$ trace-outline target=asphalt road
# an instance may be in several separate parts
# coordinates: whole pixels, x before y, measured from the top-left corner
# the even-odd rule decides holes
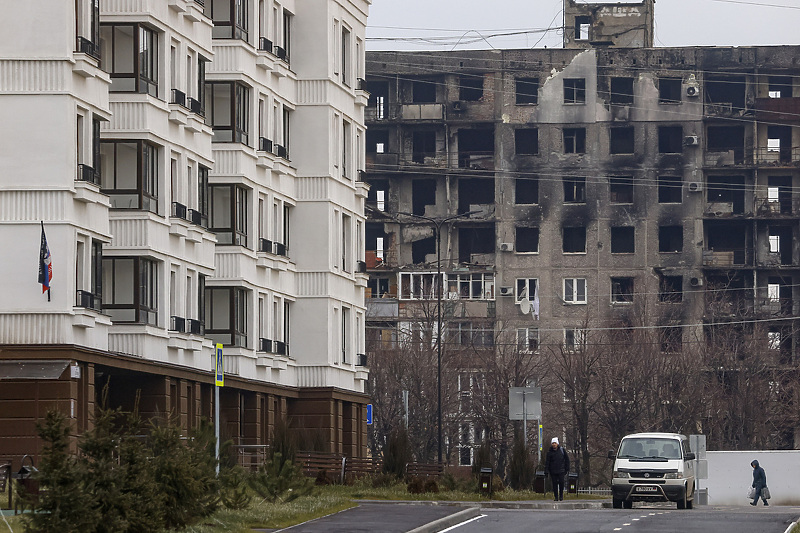
[[[789,524],[800,517],[800,508],[772,506],[768,508],[718,507],[702,507],[684,511],[667,508],[637,504],[633,510],[502,510],[486,509],[481,511],[481,518],[452,529],[452,533],[484,533],[488,531],[511,533],[536,531],[536,533],[632,533],[636,532],[659,533],[706,533],[713,532],[736,533],[783,533]]]

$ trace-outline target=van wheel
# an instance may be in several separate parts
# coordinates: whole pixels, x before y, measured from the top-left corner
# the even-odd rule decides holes
[[[612,507],[615,509],[621,509],[623,504],[623,502],[621,499],[613,498],[612,501]]]
[[[682,498],[677,501],[677,509],[681,510],[686,509],[687,505],[687,503],[686,494],[684,493],[682,497]]]
[[[633,503],[633,501],[628,500],[624,500],[623,503],[623,507],[626,509],[632,509]]]

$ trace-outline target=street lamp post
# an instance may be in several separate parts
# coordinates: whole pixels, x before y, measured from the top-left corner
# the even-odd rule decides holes
[[[432,224],[434,231],[434,235],[436,242],[437,266],[436,289],[437,311],[437,337],[436,341],[437,355],[437,415],[438,437],[437,441],[438,445],[438,463],[442,465],[442,381],[441,377],[442,365],[442,349],[441,345],[442,333],[442,313],[441,309],[443,285],[441,263],[441,228],[443,224],[459,218],[467,217],[480,211],[470,211],[468,212],[437,218],[405,212],[398,212],[397,215],[403,215],[424,220]]]

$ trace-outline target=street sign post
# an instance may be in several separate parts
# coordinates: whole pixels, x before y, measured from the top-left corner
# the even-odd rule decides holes
[[[215,429],[215,440],[216,472],[219,476],[220,464],[219,466],[220,458],[220,388],[224,386],[224,374],[223,345],[217,342],[215,352],[215,415],[214,419]]]
[[[522,420],[524,425],[524,443],[527,448],[527,419],[534,419],[538,420],[542,418],[541,400],[541,387],[533,386],[526,387],[509,387],[509,420]]]

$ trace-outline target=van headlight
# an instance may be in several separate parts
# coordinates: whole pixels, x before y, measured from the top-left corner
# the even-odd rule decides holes
[[[683,479],[683,475],[680,473],[674,472],[672,473],[665,473],[664,478],[667,479]]]
[[[625,479],[630,478],[630,474],[628,472],[618,471],[613,471],[613,477],[616,478],[621,478]]]

